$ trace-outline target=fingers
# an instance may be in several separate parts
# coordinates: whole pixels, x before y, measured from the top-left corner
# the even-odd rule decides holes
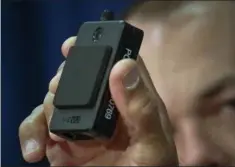
[[[76,38],[77,37],[71,37],[67,39],[63,44],[61,48],[61,49],[63,56],[67,57],[69,50],[71,47],[72,46],[75,44]]]
[[[129,156],[131,160],[131,165],[162,165],[167,163],[167,165],[177,164],[177,158],[175,148],[173,144],[169,144],[163,128],[160,112],[166,112],[164,105],[161,100],[159,96],[153,91],[154,88],[152,83],[148,83],[152,80],[146,77],[147,75],[148,77],[147,70],[143,70],[142,66],[134,61],[126,59],[119,62],[115,65],[111,72],[110,77],[110,88],[112,96],[119,111],[126,124],[131,140],[131,144],[127,151]],[[168,163],[167,160],[171,160]]]
[[[65,60],[59,67],[57,71],[57,73],[55,77],[50,81],[49,86],[49,91],[54,94],[56,91],[60,77],[65,64]],[[67,57],[69,50],[75,43],[76,39],[76,37],[71,37],[67,39],[62,45],[61,49],[62,53],[65,56],[63,57]]]
[[[55,77],[50,81],[49,86],[49,91],[54,94],[56,91],[60,77],[65,64],[65,60],[59,67],[57,71],[57,73]],[[71,37],[67,39],[62,45],[61,49],[62,53],[65,56],[63,57],[67,57],[69,50],[75,43],[76,41],[76,37]]]
[[[44,110],[45,117],[48,125],[49,125],[49,121],[50,122],[53,111],[54,110],[53,101],[55,95],[53,93],[49,92],[48,92],[45,97],[43,102]]]
[[[46,95],[43,103],[44,108],[44,112],[47,123],[48,129],[49,127],[49,126],[54,109],[53,101],[54,99],[55,94],[53,93],[55,93],[58,86],[58,83],[60,78],[60,74],[58,72],[57,75],[51,80],[50,84],[49,91]],[[62,138],[50,132],[49,132],[50,138],[55,141],[60,142],[61,142],[66,140]],[[47,130],[49,131],[49,129]]]
[[[21,124],[19,128],[19,135],[21,148],[24,159],[28,162],[36,162],[41,160],[45,155],[45,151],[46,143],[48,139],[48,132],[46,120],[43,111],[43,106],[41,105],[34,109],[30,116],[27,117]]]
[[[163,103],[156,90],[153,83],[152,82],[151,78],[142,58],[139,55],[137,62],[138,66],[140,70],[139,70],[143,79],[145,82],[146,88],[147,86],[149,90],[153,97],[156,101],[159,101],[158,105],[159,109],[159,114],[162,127],[166,137],[168,141],[168,143],[174,143],[173,138],[173,132],[171,124],[168,116],[167,113],[165,106]]]
[[[44,110],[46,118],[48,125],[49,125],[54,108],[53,103],[54,98],[61,76],[65,64],[65,60],[59,67],[57,71],[57,73],[52,79],[49,84],[49,91],[45,97],[44,102],[43,102],[45,110]],[[76,39],[76,37],[70,37],[64,42],[61,48],[62,52],[62,54],[66,57],[67,57],[69,50],[75,43]],[[53,140],[58,141],[63,141],[65,140],[61,138],[51,133],[50,132],[50,136]]]
[[[151,133],[156,134],[157,131],[160,136],[164,136],[161,126],[158,111],[158,105],[155,100],[154,101],[150,90],[146,86],[136,62],[132,60],[122,60],[114,66],[110,76],[110,87],[113,98],[121,114],[125,120],[124,120],[128,125],[129,131],[137,136],[144,136],[140,134]]]
[[[50,120],[53,110],[53,103],[54,95],[58,86],[58,84],[60,77],[61,73],[65,63],[63,62],[59,68],[57,74],[51,81],[49,85],[49,92],[46,96],[44,100],[44,104],[39,106],[33,110],[32,114],[25,119],[21,124],[19,128],[19,134],[21,147],[24,159],[29,162],[36,162],[40,160],[44,157],[45,153],[45,149],[47,140],[49,139],[48,134],[48,124]],[[71,46],[73,46],[76,40],[76,37],[71,37],[64,42],[61,49],[64,56],[66,57]],[[57,136],[56,135],[50,134],[51,138],[55,140],[56,141],[62,141],[64,140]]]
[[[46,96],[44,100],[44,106],[45,110],[44,110],[46,118],[48,125],[50,124],[51,117],[53,113],[54,108],[53,103],[54,98],[61,76],[65,64],[65,60],[59,67],[57,71],[57,73],[52,79],[49,84],[49,91]],[[76,37],[70,37],[63,43],[61,48],[62,54],[66,57],[67,57],[69,50],[75,43],[76,39]],[[63,141],[65,140],[52,133],[49,133],[51,138],[52,139],[59,142],[59,141]]]
[[[44,110],[45,116],[49,127],[50,122],[53,112],[54,108],[53,103],[54,98],[61,76],[65,63],[64,61],[59,67],[57,71],[57,73],[52,79],[49,84],[49,90],[45,97],[43,104],[45,109]],[[66,140],[50,132],[49,134],[52,140],[59,142],[65,141]]]

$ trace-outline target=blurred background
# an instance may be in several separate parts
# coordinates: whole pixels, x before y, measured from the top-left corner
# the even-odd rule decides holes
[[[18,128],[21,122],[38,105],[42,102],[48,89],[48,84],[51,78],[55,73],[58,67],[63,60],[60,48],[63,42],[69,37],[77,34],[79,26],[85,21],[98,20],[101,12],[105,9],[113,10],[118,16],[135,0],[2,0],[2,14],[2,57],[2,115],[2,153],[1,158],[2,162],[1,166],[12,165],[22,165],[27,166],[22,157],[21,154],[18,136]],[[30,166],[48,165],[47,160]]]

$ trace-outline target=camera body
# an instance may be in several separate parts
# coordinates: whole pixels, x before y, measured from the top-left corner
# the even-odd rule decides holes
[[[96,138],[109,139],[113,134],[115,130],[118,117],[118,112],[109,90],[109,75],[114,64],[120,60],[126,58],[137,59],[137,58],[144,34],[143,31],[129,24],[122,20],[112,21],[102,21],[86,22],[80,27],[75,45],[70,49],[54,99],[54,104],[55,108],[50,123],[50,131],[57,135],[70,140],[87,140]]]

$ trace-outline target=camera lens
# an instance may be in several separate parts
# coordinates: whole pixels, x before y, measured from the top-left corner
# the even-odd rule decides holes
[[[92,38],[92,41],[95,42],[97,42],[99,39],[100,41],[100,39],[102,36],[103,32],[103,28],[99,27],[94,31]]]

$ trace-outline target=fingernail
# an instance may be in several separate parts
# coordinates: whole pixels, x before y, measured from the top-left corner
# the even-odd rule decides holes
[[[33,139],[29,139],[31,140],[27,140],[25,143],[25,154],[27,155],[32,153],[38,150],[39,150],[39,145],[37,141]]]
[[[125,87],[127,90],[131,90],[135,89],[138,85],[140,80],[140,78],[137,66],[136,66],[132,68],[124,77],[123,83]]]

